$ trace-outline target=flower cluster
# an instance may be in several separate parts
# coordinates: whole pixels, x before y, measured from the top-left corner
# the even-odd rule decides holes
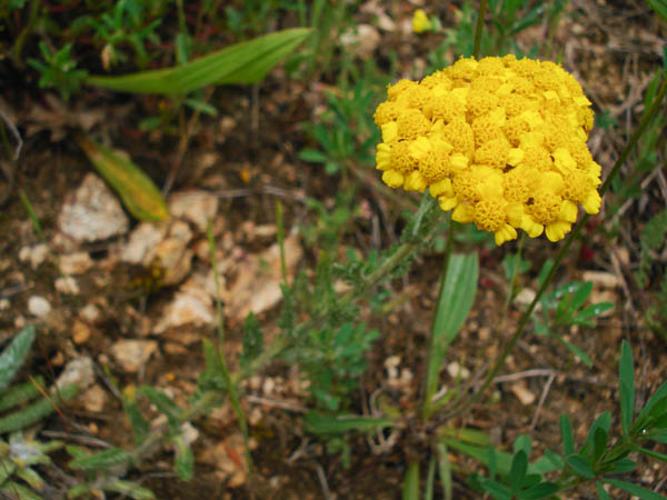
[[[389,187],[421,192],[428,188],[444,211],[453,210],[452,219],[461,223],[473,222],[480,229],[494,233],[498,245],[517,237],[517,228],[534,238],[545,232],[550,242],[562,239],[577,219],[578,204],[589,214],[599,213],[601,201],[597,188],[600,183],[601,168],[592,158],[586,143],[595,116],[578,82],[556,63],[509,57],[466,58],[417,82],[402,79],[388,88],[388,99],[377,107],[374,118],[382,133],[382,142],[377,146],[376,163],[384,181]]]

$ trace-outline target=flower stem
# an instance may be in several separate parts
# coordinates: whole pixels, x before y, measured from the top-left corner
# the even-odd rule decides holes
[[[567,238],[554,259],[554,263],[529,306],[523,313],[520,318],[515,332],[494,361],[479,390],[457,408],[448,413],[448,417],[458,414],[478,402],[503,367],[508,356],[518,342],[526,332],[526,328],[536,306],[549,286],[559,267],[574,241],[579,235],[581,229],[590,218],[589,214],[584,214]],[[667,77],[663,79],[649,110],[644,115],[637,128],[632,135],[610,171],[605,181],[600,188],[600,195],[604,194],[609,188],[613,180],[618,173],[658,110],[667,90]]]
[[[481,40],[482,34],[484,27],[484,20],[487,8],[487,0],[480,0],[480,4],[476,24],[474,39],[474,43],[473,56],[475,59],[479,59],[481,47]]]

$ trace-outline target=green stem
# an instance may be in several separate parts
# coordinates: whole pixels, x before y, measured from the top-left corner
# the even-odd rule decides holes
[[[487,0],[480,0],[480,5],[476,25],[474,39],[474,45],[473,56],[475,59],[479,59],[481,47],[481,40],[482,34],[484,27],[484,18],[486,14],[487,6]]]
[[[437,371],[442,359],[436,346],[437,336],[436,327],[440,313],[439,309],[442,303],[440,300],[445,286],[453,245],[454,230],[455,222],[450,218],[444,252],[442,269],[440,279],[438,298],[438,306],[434,313],[431,328],[431,333],[429,341],[428,358],[424,383],[422,407],[422,416],[425,421],[430,417],[432,408],[432,400],[437,388],[438,377],[432,375],[432,371]]]
[[[514,334],[505,345],[493,364],[479,390],[458,408],[449,413],[450,417],[463,411],[479,401],[494,379],[503,367],[509,354],[526,332],[526,328],[534,310],[551,282],[564,258],[573,243],[590,217],[588,214],[584,214],[578,222],[561,247],[549,272],[539,288],[533,300],[521,316]],[[663,79],[649,110],[644,116],[639,125],[628,141],[624,149],[614,164],[609,174],[599,190],[601,197],[608,190],[613,180],[618,173],[658,110],[667,90],[667,77]]]
[[[510,283],[509,292],[505,304],[503,317],[507,317],[508,310],[514,296],[515,286],[515,281],[517,277],[519,268],[521,264],[521,257],[525,238],[525,234],[521,233],[518,242],[517,251],[513,259],[513,263],[512,270],[510,274]]]

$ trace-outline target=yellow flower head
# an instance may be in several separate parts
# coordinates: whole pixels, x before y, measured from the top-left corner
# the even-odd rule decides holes
[[[452,218],[461,223],[473,222],[480,230],[492,232],[498,245],[517,237],[517,230],[522,230],[534,238],[544,234],[551,242],[563,239],[576,221],[579,205],[589,214],[599,213],[601,201],[597,188],[600,183],[600,167],[593,159],[585,143],[594,118],[589,103],[577,81],[560,66],[551,62],[509,57],[466,58],[417,82],[402,80],[388,88],[388,99],[378,106],[374,119],[382,131],[382,143],[377,146],[376,160],[384,181],[389,187],[421,192],[428,189],[444,211],[453,211]],[[428,18],[422,10],[417,10],[413,19],[413,31],[420,32],[431,27]]]
[[[412,28],[414,32],[419,34],[423,32],[428,31],[432,28],[432,23],[423,9],[417,9],[414,13],[412,20]]]

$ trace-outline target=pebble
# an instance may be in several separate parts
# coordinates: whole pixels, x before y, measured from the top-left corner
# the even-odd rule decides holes
[[[89,303],[79,312],[79,316],[84,320],[88,322],[93,324],[99,320],[101,316],[100,310],[95,304]]]
[[[192,288],[185,291],[181,291],[177,292],[173,301],[166,306],[160,319],[153,329],[154,333],[161,334],[169,329],[181,327],[186,325],[199,326],[209,325],[214,323],[214,317],[212,300],[207,293],[197,293]]]
[[[85,323],[79,320],[75,320],[74,324],[72,328],[72,339],[75,344],[79,345],[84,344],[90,339],[91,335],[91,328]]]
[[[89,254],[85,252],[77,252],[74,253],[59,256],[59,269],[62,274],[67,275],[77,275],[82,274],[89,270],[93,266],[93,262]]]
[[[470,378],[470,371],[465,367],[461,366],[458,362],[454,361],[447,365],[447,371],[449,375],[453,378],[459,378],[464,380]]]
[[[526,306],[530,305],[534,299],[536,295],[535,291],[529,288],[524,288],[514,297],[514,303],[519,305]]]
[[[78,242],[90,242],[104,240],[116,235],[122,234],[127,231],[129,222],[117,198],[97,175],[90,173],[85,176],[83,181],[77,190],[69,194],[62,208],[58,218],[58,227],[63,234]]]
[[[49,314],[51,310],[51,306],[48,300],[41,296],[34,295],[29,298],[28,303],[28,311],[34,316],[39,318],[43,318]]]
[[[211,193],[204,191],[185,191],[175,193],[171,196],[168,202],[169,208],[169,212],[174,216],[185,220],[194,224],[202,233],[206,232],[209,221],[216,216],[218,208],[218,197]]]
[[[63,277],[57,278],[54,284],[56,289],[60,292],[64,294],[73,295],[79,295],[80,291],[77,281],[73,277],[69,276],[65,276]]]
[[[86,410],[93,413],[101,413],[103,410],[109,398],[107,394],[101,386],[97,384],[95,384],[82,394],[80,398],[83,405]]]
[[[510,389],[511,391],[524,406],[530,405],[535,402],[536,396],[534,393],[527,389],[526,385],[522,382],[511,384]]]
[[[21,262],[25,262],[29,261],[32,269],[34,270],[38,268],[46,259],[50,250],[46,244],[41,243],[31,247],[27,246],[21,248],[19,252],[19,259]]]
[[[60,389],[66,386],[74,384],[77,385],[80,390],[84,390],[93,384],[95,378],[94,373],[93,362],[91,358],[83,355],[82,357],[76,358],[67,363],[62,373],[58,378],[56,382],[56,387]]]
[[[598,286],[602,288],[613,289],[620,286],[621,282],[619,278],[614,274],[602,271],[584,271],[582,275],[583,281],[589,281]]]
[[[111,354],[124,371],[130,373],[135,373],[145,366],[146,363],[157,350],[158,346],[157,341],[147,340],[120,340],[111,346]]]

